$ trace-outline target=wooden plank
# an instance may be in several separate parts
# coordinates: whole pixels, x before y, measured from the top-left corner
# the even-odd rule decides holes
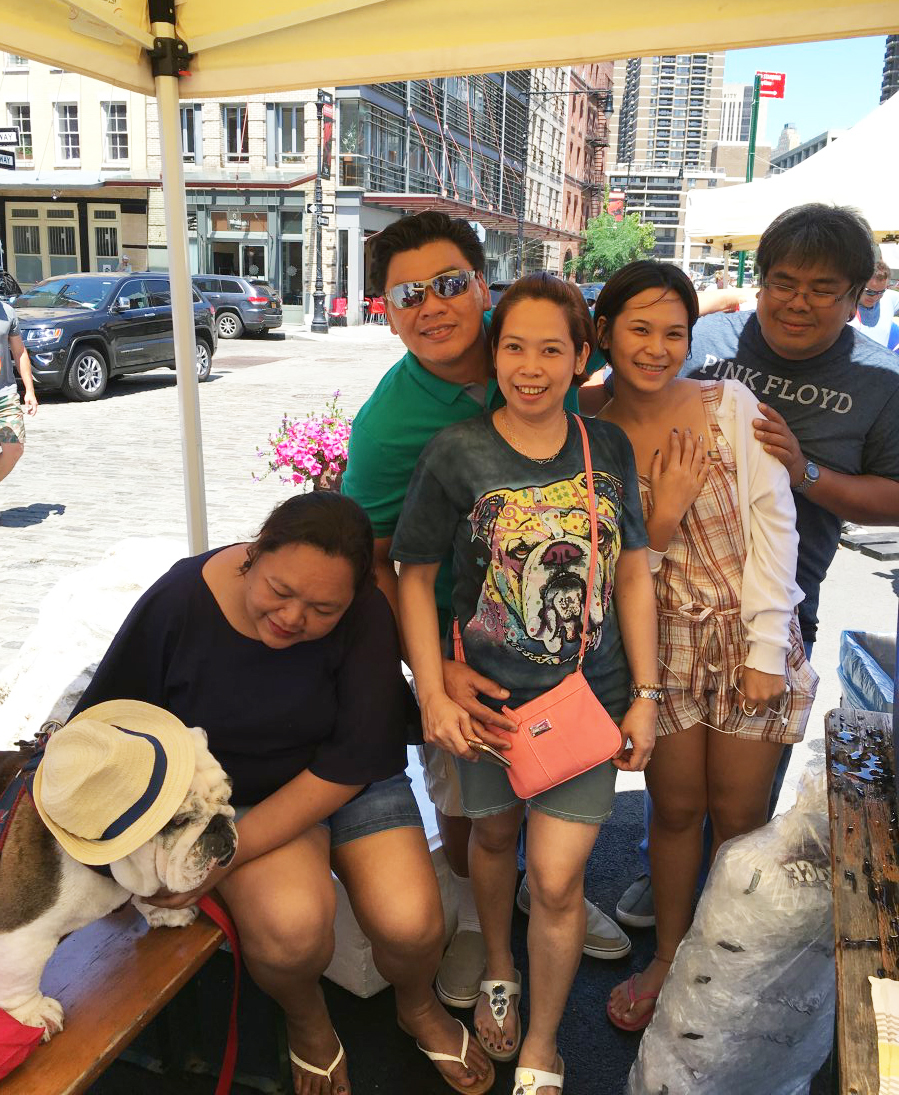
[[[150,929],[131,904],[64,939],[46,968],[42,984],[44,993],[60,1000],[65,1010],[65,1029],[36,1051],[0,1085],[1,1095],[81,1095],[217,949],[224,939],[222,932],[203,915],[191,927]]]
[[[861,545],[859,549],[861,554],[871,557],[875,559],[887,561],[899,559],[899,540],[894,540],[870,542]]]
[[[897,818],[890,716],[878,713],[842,709],[829,712],[825,720],[833,880],[837,991],[837,1042],[841,1095],[877,1095],[879,1088],[876,1029],[868,975],[899,979],[899,862],[897,858]]]

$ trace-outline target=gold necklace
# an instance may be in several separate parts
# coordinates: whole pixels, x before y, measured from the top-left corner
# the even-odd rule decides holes
[[[514,448],[528,459],[541,464],[549,463],[556,459],[567,441],[568,431],[567,414],[564,423],[564,432],[559,446],[550,456],[542,457],[536,457],[529,454],[525,446],[517,436],[512,428],[507,410],[504,406],[502,410],[505,430]]]

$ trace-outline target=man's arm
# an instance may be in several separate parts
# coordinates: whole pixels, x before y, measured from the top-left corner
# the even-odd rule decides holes
[[[25,412],[32,417],[37,411],[38,404],[35,394],[30,359],[24,345],[23,339],[19,334],[9,335],[9,345],[14,362],[25,388],[24,402]]]
[[[810,500],[844,520],[871,525],[890,525],[899,523],[899,483],[886,477],[868,474],[854,475],[836,471],[820,465],[820,477],[817,483],[810,484],[805,493]],[[762,443],[765,450],[777,458],[789,471],[791,487],[795,488],[804,479],[806,460],[797,439],[779,413],[766,404],[758,404],[763,417],[752,420],[756,438]]]

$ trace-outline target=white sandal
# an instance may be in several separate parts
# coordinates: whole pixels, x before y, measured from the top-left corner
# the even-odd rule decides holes
[[[469,1031],[460,1020],[456,1020],[463,1031],[462,1046],[460,1056],[437,1051],[430,1051],[426,1049],[416,1039],[416,1046],[431,1062],[449,1062],[458,1063],[467,1069],[471,1068],[466,1061],[469,1042]],[[492,1088],[495,1081],[495,1073],[491,1064],[488,1074],[481,1083],[465,1086],[456,1083],[449,1077],[441,1072],[442,1079],[452,1088],[463,1095],[485,1095]],[[400,1029],[409,1035],[410,1032],[403,1023],[398,1023]]]
[[[335,1036],[338,1042],[338,1051],[333,1061],[327,1069],[322,1069],[301,1059],[288,1047],[289,1056],[292,1063],[309,1073],[325,1077],[330,1082],[334,1071],[344,1057],[345,1054],[343,1046],[335,1031]]]
[[[560,1055],[558,1056],[559,1072],[555,1073],[524,1067],[519,1067],[515,1069],[513,1095],[535,1095],[540,1087],[557,1087],[561,1095],[563,1089],[564,1073],[564,1063]]]
[[[485,980],[480,983],[480,992],[487,996],[492,1017],[503,1036],[504,1032],[504,1021],[513,1008],[518,1019],[518,1034],[514,1046],[508,1050],[498,1051],[489,1047],[480,1031],[475,1030],[477,1040],[486,1054],[494,1060],[502,1062],[511,1060],[518,1054],[521,1041],[521,1023],[518,1003],[521,993],[521,974],[515,970],[515,980]]]

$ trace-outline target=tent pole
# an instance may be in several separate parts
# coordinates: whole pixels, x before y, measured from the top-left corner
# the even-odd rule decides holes
[[[760,90],[761,76],[757,72],[754,79],[753,95],[751,111],[749,141],[747,152],[746,183],[751,182],[754,174],[754,164],[756,149],[757,131],[760,97]],[[740,250],[739,255],[737,281],[737,287],[743,287],[744,281],[746,254],[745,250]]]
[[[159,62],[154,58],[154,76],[158,109],[163,191],[166,227],[182,452],[182,461],[190,554],[197,554],[207,549],[208,539],[196,357],[196,342],[193,308],[193,294],[189,265],[187,222],[180,123],[178,75],[164,58]],[[175,24],[167,20],[151,22],[151,30],[157,40],[176,39]],[[155,0],[149,0],[150,19],[161,14],[160,7],[174,15],[174,8]],[[188,61],[185,57],[181,67],[186,68]],[[170,73],[160,72],[167,67]]]

